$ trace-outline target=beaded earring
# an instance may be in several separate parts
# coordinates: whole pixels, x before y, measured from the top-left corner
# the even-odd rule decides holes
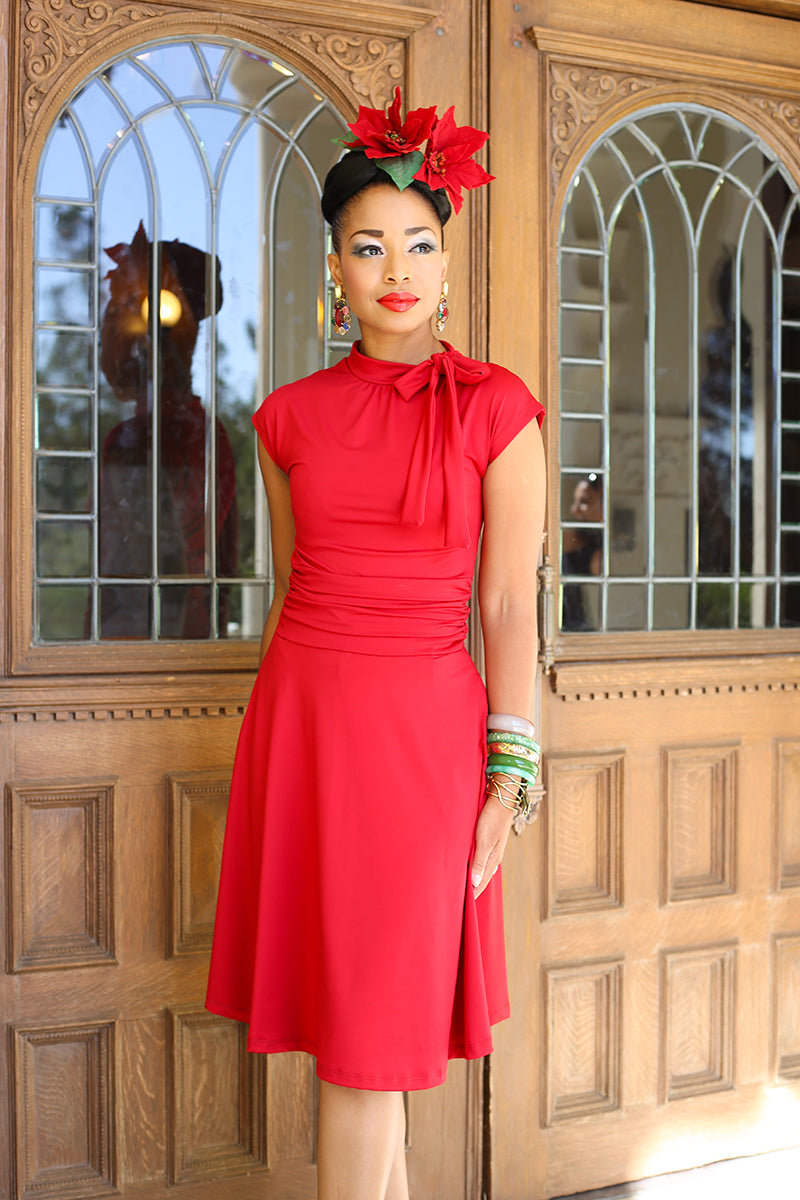
[[[444,281],[442,287],[442,291],[436,311],[435,318],[435,325],[437,332],[441,333],[444,330],[449,314],[447,303],[448,287],[448,282]]]
[[[334,329],[339,335],[343,336],[351,329],[351,314],[344,291],[343,287],[337,284],[335,287],[335,302],[332,316]]]

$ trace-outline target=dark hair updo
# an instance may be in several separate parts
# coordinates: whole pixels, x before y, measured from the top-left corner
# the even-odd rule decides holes
[[[331,227],[335,251],[339,252],[342,225],[347,205],[362,191],[374,185],[383,184],[394,184],[390,176],[361,150],[351,150],[331,168],[325,179],[321,201],[322,214]],[[425,183],[419,180],[413,180],[409,187],[429,203],[443,228],[453,210],[445,189],[432,189]]]

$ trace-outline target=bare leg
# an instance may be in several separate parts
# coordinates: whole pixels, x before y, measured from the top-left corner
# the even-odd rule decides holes
[[[402,1094],[398,1092],[377,1092],[341,1087],[322,1081],[321,1086],[318,1155],[318,1200],[407,1200],[407,1192],[396,1190],[387,1194],[391,1179],[394,1187],[400,1130],[404,1125]]]
[[[406,1131],[405,1111],[401,1098],[398,1115],[397,1143],[385,1200],[409,1200],[405,1145]]]

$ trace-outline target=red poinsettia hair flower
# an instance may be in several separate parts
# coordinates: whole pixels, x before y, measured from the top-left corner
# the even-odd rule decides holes
[[[367,157],[380,159],[404,155],[419,149],[430,136],[436,117],[436,107],[414,109],[408,113],[405,122],[400,120],[401,93],[399,85],[395,91],[395,97],[387,112],[380,109],[360,106],[357,120],[348,126],[355,136],[355,140],[341,143],[348,149],[363,149]]]
[[[463,205],[461,188],[471,189],[488,183],[495,178],[471,158],[485,144],[489,134],[469,126],[457,127],[454,118],[454,107],[450,106],[442,118],[435,121],[424,155],[423,163],[414,177],[434,189],[445,188],[457,214]]]

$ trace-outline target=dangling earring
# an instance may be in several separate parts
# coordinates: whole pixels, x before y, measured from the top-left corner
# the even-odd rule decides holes
[[[442,291],[436,311],[435,320],[435,325],[437,332],[441,333],[444,329],[449,316],[449,312],[447,304],[447,298],[449,287],[448,282],[444,281],[442,287]]]
[[[332,316],[334,329],[339,335],[343,336],[351,329],[351,314],[344,291],[343,287],[337,284],[335,287],[335,302]]]

